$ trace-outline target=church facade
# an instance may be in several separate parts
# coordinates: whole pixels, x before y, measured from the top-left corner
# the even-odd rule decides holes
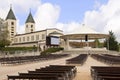
[[[8,38],[11,42],[11,46],[14,47],[28,47],[32,46],[30,47],[34,46],[39,47],[43,50],[46,46],[47,48],[46,43],[46,37],[49,36],[54,36],[59,37],[63,35],[63,31],[55,28],[45,29],[46,30],[35,31],[35,22],[31,13],[31,11],[29,14],[26,20],[25,25],[25,33],[21,34],[17,34],[16,29],[17,27],[16,22],[17,24],[17,20],[11,7],[6,18],[6,20],[5,20],[7,24],[7,28],[9,32],[9,36]]]

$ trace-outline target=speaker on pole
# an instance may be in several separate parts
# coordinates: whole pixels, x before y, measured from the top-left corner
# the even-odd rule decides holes
[[[88,41],[88,35],[85,35],[85,41]]]

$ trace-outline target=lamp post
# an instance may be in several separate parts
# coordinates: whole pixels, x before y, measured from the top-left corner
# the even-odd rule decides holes
[[[88,41],[88,35],[85,35],[85,39],[87,51],[87,53],[89,53],[89,49],[87,48],[89,48]]]

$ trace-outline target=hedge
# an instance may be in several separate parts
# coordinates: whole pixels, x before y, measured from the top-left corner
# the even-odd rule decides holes
[[[46,50],[41,52],[41,55],[44,55],[56,52],[63,50],[65,49],[63,48],[49,48]]]
[[[0,49],[3,51],[22,51],[33,50],[37,50],[37,47],[7,47]]]

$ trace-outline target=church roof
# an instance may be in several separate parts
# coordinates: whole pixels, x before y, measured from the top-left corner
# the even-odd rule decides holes
[[[55,33],[55,35],[59,34],[60,35],[64,35],[62,33],[55,31],[52,32],[48,34],[50,35],[54,35]]]
[[[35,22],[31,13],[30,11],[28,18],[27,16],[27,19],[25,23],[30,23],[28,22],[32,23],[36,23]]]
[[[49,33],[52,34],[63,34],[56,31]]]
[[[16,18],[13,12],[12,8],[11,7],[6,18],[6,20],[9,19],[16,20]]]

